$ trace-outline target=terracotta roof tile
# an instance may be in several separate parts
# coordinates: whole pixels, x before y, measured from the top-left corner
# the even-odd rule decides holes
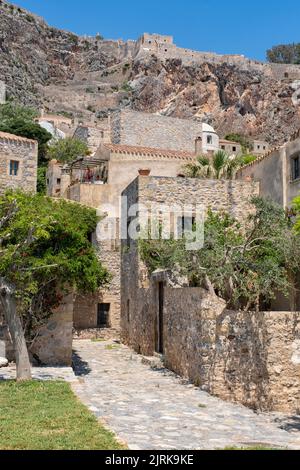
[[[112,151],[120,153],[129,154],[139,154],[151,156],[157,156],[173,158],[191,159],[195,159],[195,154],[191,152],[185,151],[180,151],[168,149],[159,149],[155,148],[134,146],[115,144],[104,144],[104,147]]]
[[[36,144],[37,142],[37,141],[23,137],[8,133],[0,131],[0,140],[3,139],[12,140],[22,142],[28,142]]]

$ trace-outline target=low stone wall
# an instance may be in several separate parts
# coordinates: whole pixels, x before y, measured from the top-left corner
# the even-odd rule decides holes
[[[200,289],[185,289],[166,289],[165,298],[165,350],[166,366],[197,383],[210,393],[226,400],[235,401],[256,409],[281,411],[289,413],[296,413],[300,411],[300,313],[284,312],[233,312],[225,310],[223,302],[218,299],[214,300]]]
[[[300,313],[284,312],[233,312],[226,310],[224,302],[220,299],[211,297],[205,290],[198,288],[177,288],[165,287],[164,294],[163,329],[165,363],[168,368],[189,379],[206,391],[225,400],[241,403],[255,409],[280,411],[288,413],[300,413]],[[138,352],[147,355],[152,355],[156,349],[158,316],[158,285],[151,282],[149,289],[139,289],[131,302],[131,313],[126,311],[126,305],[122,303],[122,339]]]
[[[32,362],[50,366],[71,366],[72,362],[72,339],[73,317],[73,296],[70,295],[65,297],[60,306],[50,318],[46,326],[41,329],[38,336],[33,345],[29,350]],[[3,323],[0,332],[0,356],[6,357],[10,362],[15,360],[15,356],[9,333],[6,326]]]

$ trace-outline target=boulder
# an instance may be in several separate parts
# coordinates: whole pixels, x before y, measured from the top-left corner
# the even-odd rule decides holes
[[[8,360],[5,358],[0,357],[0,368],[5,367],[9,366],[8,365]]]

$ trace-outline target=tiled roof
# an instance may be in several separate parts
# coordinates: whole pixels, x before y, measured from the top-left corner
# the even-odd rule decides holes
[[[104,144],[104,147],[110,150],[118,153],[131,154],[136,154],[148,156],[154,156],[171,158],[188,159],[195,159],[195,154],[191,152],[184,151],[180,151],[168,149],[160,149],[145,147],[134,146],[115,144]]]
[[[30,139],[24,137],[18,136],[8,133],[0,131],[0,141],[1,139],[12,140],[21,142],[36,143],[38,143],[34,140]]]

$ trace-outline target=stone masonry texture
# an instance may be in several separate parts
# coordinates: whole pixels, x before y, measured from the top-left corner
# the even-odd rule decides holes
[[[299,410],[300,356],[300,313],[284,312],[269,312],[251,313],[227,311],[223,300],[210,296],[204,289],[184,287],[173,288],[166,278],[150,277],[138,254],[137,244],[132,241],[130,248],[122,251],[121,280],[121,332],[123,341],[132,347],[139,353],[150,356],[157,350],[159,301],[158,282],[164,282],[163,336],[164,340],[164,359],[168,368],[200,385],[204,390],[225,400],[236,401],[255,409],[273,410],[296,414]],[[214,210],[226,210],[243,222],[251,210],[250,196],[256,193],[258,186],[250,182],[177,180],[163,178],[139,177],[125,191],[129,204],[139,202],[145,204],[162,201],[168,203],[185,201],[205,203]]]
[[[195,142],[198,136],[202,137],[202,123],[163,116],[147,113],[138,113],[128,110],[122,110],[113,114],[111,119],[112,131],[112,143],[117,144],[146,147],[195,152]]]
[[[16,138],[9,134],[0,133],[0,194],[5,192],[8,189],[16,189],[20,188],[26,191],[36,192],[37,176],[37,143],[33,141],[21,138]],[[10,176],[9,170],[10,168],[10,161],[16,161],[20,164],[17,176]]]

